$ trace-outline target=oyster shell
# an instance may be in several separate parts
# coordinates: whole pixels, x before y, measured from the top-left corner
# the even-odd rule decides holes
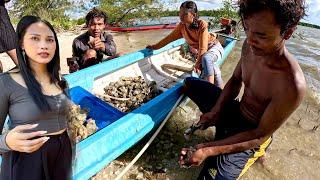
[[[92,119],[90,119],[86,121],[87,116],[89,111],[85,109],[81,109],[79,105],[71,105],[69,112],[67,116],[67,120],[69,135],[73,143],[77,143],[86,138],[97,131],[97,127],[94,120]]]
[[[125,112],[129,112],[137,108],[143,104],[150,100],[159,94],[159,91],[157,90],[157,86],[155,81],[153,81],[148,84],[140,75],[136,77],[120,77],[118,81],[109,83],[109,85],[104,88],[104,95],[97,95],[98,97],[107,102],[121,111]]]

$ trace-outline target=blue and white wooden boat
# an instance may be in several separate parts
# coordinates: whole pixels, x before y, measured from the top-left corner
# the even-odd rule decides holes
[[[180,92],[183,78],[191,75],[187,73],[179,71],[169,73],[161,69],[161,64],[173,64],[186,67],[192,67],[192,62],[186,60],[181,57],[179,51],[180,48],[185,42],[182,38],[169,44],[161,49],[154,51],[144,49],[82,70],[65,76],[64,77],[68,82],[70,88],[70,95],[73,101],[82,106],[90,109],[89,116],[96,120],[99,130],[88,138],[76,144],[76,151],[75,164],[73,168],[73,179],[87,179],[94,175],[111,162],[135,144],[162,122],[176,102],[181,94]],[[103,88],[110,82],[116,81],[122,76],[137,76],[139,75],[148,81],[156,81],[159,89],[164,92],[132,112],[125,114],[108,105],[91,94],[99,94],[103,93]],[[221,66],[236,44],[236,39],[221,37],[220,42],[225,45],[225,52],[223,58],[216,63]]]

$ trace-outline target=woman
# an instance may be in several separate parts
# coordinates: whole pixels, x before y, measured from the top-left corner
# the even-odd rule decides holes
[[[17,27],[18,42],[19,44],[16,48],[20,69],[8,72],[0,75],[0,124],[2,129],[6,115],[10,117],[9,131],[0,136],[0,151],[2,154],[3,160],[1,164],[1,179],[31,179],[35,180],[46,179],[70,179],[71,171],[71,145],[66,131],[67,123],[66,119],[67,109],[69,102],[65,93],[66,83],[62,81],[59,75],[60,63],[59,49],[57,36],[51,24],[37,17],[31,16],[27,16],[22,18]]]
[[[198,12],[196,4],[192,1],[187,1],[181,4],[179,14],[181,22],[177,26],[172,33],[171,33],[157,44],[147,46],[147,48],[155,50],[160,48],[166,45],[171,42],[180,38],[185,38],[186,42],[193,48],[197,50],[197,59],[195,64],[195,68],[196,72],[201,73],[201,78],[202,78],[216,85],[221,88],[223,86],[223,82],[221,76],[221,72],[218,66],[213,63],[222,57],[223,48],[219,42],[216,38],[215,35],[208,32],[208,26],[206,22],[198,19]]]
[[[7,11],[5,7],[5,3],[9,2],[11,0],[0,0],[0,54],[4,52],[6,52],[14,62],[17,66],[18,64],[18,62],[15,48],[16,44],[16,35],[13,27],[10,21],[10,19]],[[0,63],[0,73],[2,73],[3,69],[1,62]]]

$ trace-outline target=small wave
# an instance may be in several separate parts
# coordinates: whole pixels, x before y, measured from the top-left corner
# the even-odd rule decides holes
[[[305,75],[309,89],[308,93],[312,99],[314,99],[319,106],[320,104],[320,78],[319,76],[317,80],[317,77],[313,77],[315,76],[313,75],[318,76],[314,74],[309,72],[305,72]]]
[[[311,57],[306,54],[302,53],[296,53],[294,54],[299,63],[303,64],[307,66],[310,66],[316,68],[320,68],[320,62],[316,60],[315,61],[315,57]]]
[[[311,94],[309,94],[312,99],[314,99],[317,105],[320,105],[320,93],[318,93],[314,91],[310,91],[309,93]]]

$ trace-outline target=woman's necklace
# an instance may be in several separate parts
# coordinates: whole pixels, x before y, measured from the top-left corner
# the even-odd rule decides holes
[[[43,75],[43,78],[40,78],[40,76],[37,77],[36,75],[35,78],[41,85],[45,85],[46,81],[47,82],[50,82],[50,78],[48,77],[45,76],[47,75]],[[51,83],[47,83],[49,84]],[[48,80],[49,78],[49,81]]]

